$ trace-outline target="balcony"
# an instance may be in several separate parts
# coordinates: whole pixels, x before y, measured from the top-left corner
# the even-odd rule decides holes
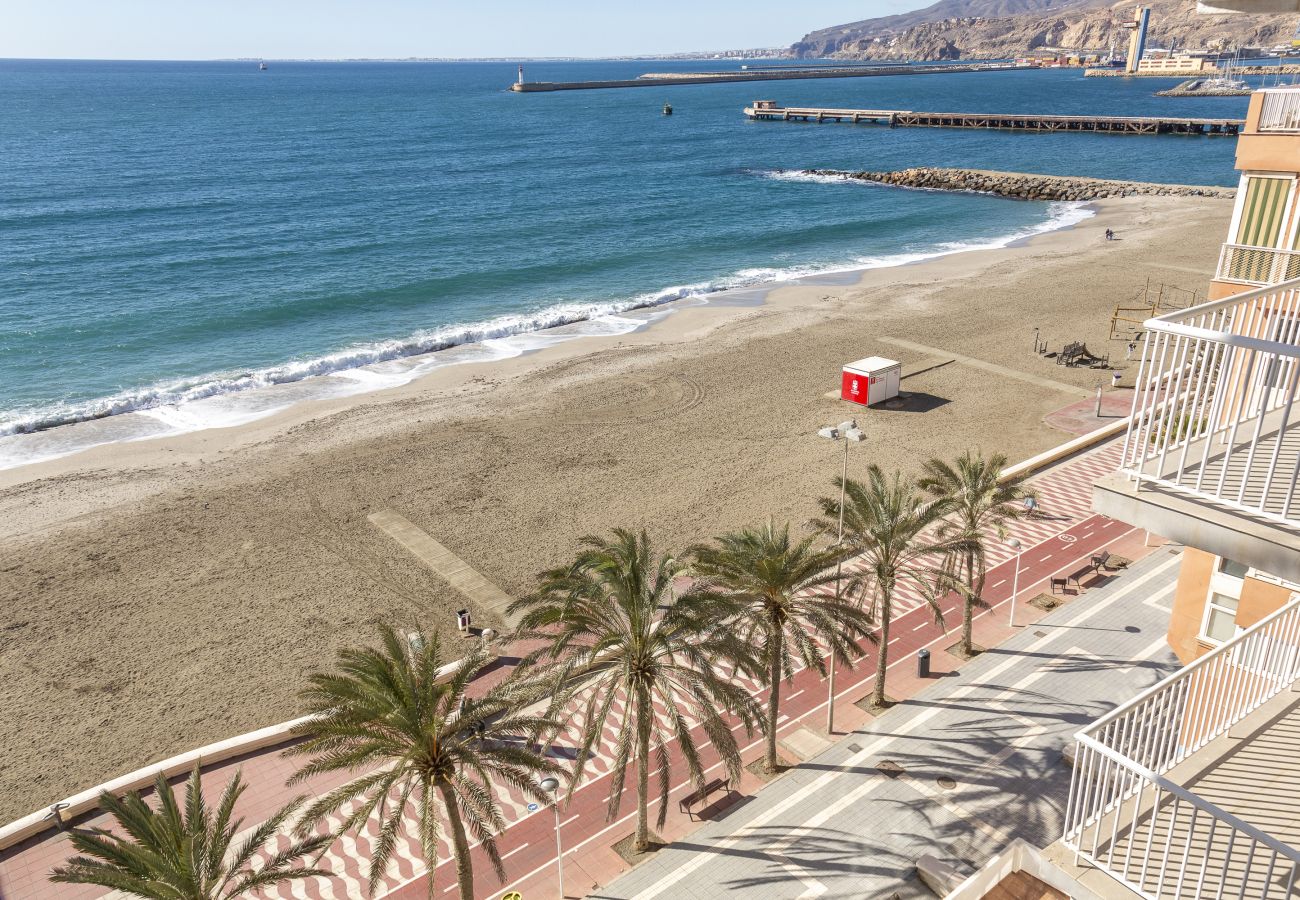
[[[1300,410],[1294,409],[1300,372],[1300,278],[1148,319],[1133,406],[1119,471],[1095,484],[1093,508],[1102,513],[1291,581],[1300,581],[1300,501],[1296,497],[1300,468]]]
[[[1300,87],[1291,86],[1260,90],[1263,98],[1256,130],[1262,133],[1300,133]]]
[[[1221,281],[1228,281],[1251,285],[1272,285],[1300,277],[1300,251],[1258,247],[1236,244],[1223,244],[1215,279]]]
[[[1294,751],[1300,731],[1300,697],[1292,691],[1300,677],[1300,596],[1295,595],[1289,604],[1078,733],[1063,844],[1075,853],[1075,864],[1089,863],[1140,897],[1155,900],[1210,897],[1261,900],[1291,899],[1300,885],[1300,757]]]

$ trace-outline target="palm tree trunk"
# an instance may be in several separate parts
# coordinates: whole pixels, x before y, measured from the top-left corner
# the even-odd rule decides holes
[[[439,787],[450,827],[457,870],[457,878],[461,900],[474,900],[473,873],[470,850],[460,812],[456,803],[456,797],[450,785],[443,783]]]
[[[650,726],[648,717],[655,715],[649,698],[643,698],[644,702],[641,706],[642,712],[638,719],[639,732],[637,736],[637,823],[633,848],[640,853],[648,849],[649,839],[648,814],[649,750]]]
[[[873,704],[878,707],[883,707],[885,703],[886,672],[888,661],[888,651],[889,633],[892,615],[892,588],[882,587],[880,608],[881,616],[881,623],[877,659],[877,668],[873,698]]]
[[[777,741],[776,734],[779,706],[781,671],[781,661],[784,633],[779,627],[773,634],[769,647],[771,658],[769,677],[768,725],[765,771],[775,773],[777,766]]]
[[[968,657],[973,654],[972,632],[973,628],[973,610],[978,600],[975,594],[974,561],[973,554],[967,552],[965,556],[965,565],[967,576],[968,593],[963,604],[963,620],[962,625],[961,648],[964,655]]]

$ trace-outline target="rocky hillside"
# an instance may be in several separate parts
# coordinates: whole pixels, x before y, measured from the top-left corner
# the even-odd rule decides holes
[[[1021,14],[1090,4],[1107,0],[939,0],[930,6],[910,12],[860,21],[813,31],[791,47],[792,51],[801,56],[816,58],[832,56],[848,45],[882,35],[893,35],[918,25],[951,19],[984,18],[1002,18]]]
[[[1091,0],[1048,8],[1033,8],[1006,16],[976,11],[1001,5],[1038,4],[1041,0],[944,0],[932,6],[909,14],[865,21],[811,33],[791,48],[803,57],[825,55],[849,59],[875,58],[904,59],[1007,58],[1046,48],[1106,50],[1113,44],[1122,53],[1128,34],[1118,25],[1131,17],[1134,3],[1124,2],[1114,5],[1089,5]],[[1149,45],[1195,49],[1218,46],[1268,46],[1290,40],[1297,23],[1296,15],[1209,16],[1195,13],[1195,0],[1148,0],[1152,9]],[[945,11],[965,8],[965,14],[928,19]],[[903,22],[910,15],[924,20]]]

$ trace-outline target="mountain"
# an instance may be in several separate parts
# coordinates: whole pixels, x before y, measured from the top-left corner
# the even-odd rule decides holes
[[[951,19],[976,18],[1003,18],[1027,13],[1092,4],[1107,0],[939,0],[928,7],[900,14],[863,20],[813,31],[791,46],[792,51],[800,56],[821,58],[835,55],[844,45],[879,36],[895,34],[917,25]]]
[[[867,20],[812,32],[791,47],[794,54],[807,57],[907,59],[1008,58],[1043,48],[1106,51],[1113,45],[1122,54],[1129,34],[1119,24],[1130,19],[1136,3],[1125,0],[1111,6],[1104,0],[1057,0],[1053,6],[1038,0],[941,0],[931,6],[910,13]],[[1197,14],[1195,0],[1146,0],[1152,9],[1148,46],[1191,49],[1247,46],[1264,47],[1289,41],[1297,26],[1296,15],[1256,15],[1222,16]]]

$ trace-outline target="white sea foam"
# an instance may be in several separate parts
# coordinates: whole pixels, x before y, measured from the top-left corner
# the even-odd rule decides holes
[[[896,267],[961,252],[1001,248],[1036,235],[1076,225],[1094,214],[1084,203],[1051,202],[1045,221],[995,238],[941,244],[921,251],[858,257],[831,264],[743,269],[714,281],[671,286],[646,294],[600,303],[562,303],[532,312],[500,316],[483,322],[421,331],[402,339],[362,344],[333,353],[251,372],[215,374],[199,378],[168,381],[83,404],[66,404],[0,416],[0,469],[65,455],[105,443],[144,439],[216,427],[231,427],[267,416],[303,399],[346,396],[399,386],[443,366],[513,357],[584,336],[625,334],[644,326],[651,317],[644,311],[689,298],[704,299],[726,291],[870,269]],[[768,177],[796,180],[847,181],[841,177],[782,171]],[[75,435],[58,426],[79,423],[94,431]],[[106,421],[124,416],[130,419],[106,428]]]

